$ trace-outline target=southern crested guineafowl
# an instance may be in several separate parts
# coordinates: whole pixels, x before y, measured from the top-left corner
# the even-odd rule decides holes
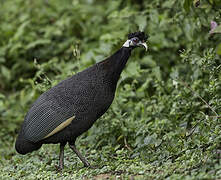
[[[43,144],[56,143],[60,143],[59,169],[63,169],[64,165],[64,147],[68,142],[70,147],[78,156],[86,167],[91,166],[88,162],[80,153],[76,148],[75,143],[76,138],[89,129],[97,119],[103,115],[109,108],[114,98],[117,83],[121,73],[124,68],[133,49],[140,46],[147,48],[147,44],[144,42],[148,39],[144,32],[136,32],[128,35],[128,39],[119,50],[108,58],[84,70],[61,82],[41,95],[32,105],[25,118],[15,144],[16,151],[21,154],[25,154],[39,149]]]

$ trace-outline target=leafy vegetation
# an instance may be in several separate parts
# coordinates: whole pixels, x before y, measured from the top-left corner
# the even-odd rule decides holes
[[[220,28],[221,4],[219,0],[210,0],[206,1],[192,0],[178,1],[174,0],[136,1],[99,1],[89,0],[79,1],[66,0],[62,1],[54,0],[23,1],[19,0],[0,0],[0,126],[0,179],[80,179],[85,178],[103,179],[107,178],[144,179],[217,179],[221,178],[221,92],[221,32]],[[58,162],[58,145],[44,145],[41,150],[24,156],[18,155],[14,149],[14,141],[24,117],[30,106],[39,95],[62,80],[74,74],[107,57],[119,48],[124,42],[128,33],[138,30],[143,30],[151,36],[148,41],[149,49],[147,53],[141,49],[132,55],[126,68],[123,72],[117,90],[116,97],[111,107],[105,115],[97,121],[91,129],[78,138],[77,145],[96,169],[83,168],[82,164],[74,154],[66,146],[65,157],[65,168],[63,173],[58,173],[55,167]],[[210,26],[211,21],[216,22],[216,26]]]

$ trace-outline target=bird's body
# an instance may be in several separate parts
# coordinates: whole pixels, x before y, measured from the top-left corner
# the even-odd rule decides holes
[[[61,151],[64,146],[67,143],[74,146],[72,148],[86,166],[90,164],[79,154],[74,145],[76,138],[89,129],[97,119],[103,115],[108,109],[114,99],[117,82],[123,69],[125,66],[133,48],[127,47],[123,47],[107,59],[92,66],[61,82],[41,95],[33,104],[26,116],[17,139],[15,147],[20,154],[24,154],[31,152],[40,148],[42,144],[55,143],[61,143]],[[63,168],[62,153],[60,153],[60,167]]]

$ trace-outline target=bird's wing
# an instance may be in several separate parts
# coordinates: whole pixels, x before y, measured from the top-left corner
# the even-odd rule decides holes
[[[43,99],[39,98],[37,102],[32,107],[27,114],[24,121],[23,128],[24,138],[32,142],[37,142],[45,138],[49,137],[65,128],[66,127],[71,123],[75,116],[74,115],[70,110],[71,109],[66,109],[55,102],[53,100],[47,101]],[[40,104],[39,101],[43,101]]]
[[[70,124],[74,118],[78,114],[90,110],[93,101],[96,94],[95,84],[96,80],[96,73],[88,73],[89,70],[93,72],[97,69],[90,68],[63,81],[58,84],[41,95],[34,103],[31,107],[25,118],[23,125],[23,132],[24,138],[32,142],[37,142],[54,134],[60,131]]]

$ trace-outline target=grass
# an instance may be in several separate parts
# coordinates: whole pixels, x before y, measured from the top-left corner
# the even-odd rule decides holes
[[[221,159],[216,159],[214,162],[202,157],[206,161],[197,164],[194,160],[193,162],[188,164],[183,160],[177,160],[173,161],[169,158],[162,163],[155,161],[151,162],[137,156],[126,148],[114,148],[110,146],[105,146],[98,150],[85,147],[87,146],[81,144],[80,140],[77,141],[77,146],[82,153],[95,168],[85,168],[81,162],[68,146],[65,147],[65,166],[63,172],[58,172],[57,168],[58,166],[59,146],[54,144],[48,145],[43,145],[40,150],[28,154],[24,156],[17,154],[14,148],[14,137],[6,136],[2,137],[0,153],[1,156],[0,161],[0,179],[63,179],[133,179],[137,180],[142,179],[215,179],[221,178]],[[208,172],[208,166],[213,167]]]

